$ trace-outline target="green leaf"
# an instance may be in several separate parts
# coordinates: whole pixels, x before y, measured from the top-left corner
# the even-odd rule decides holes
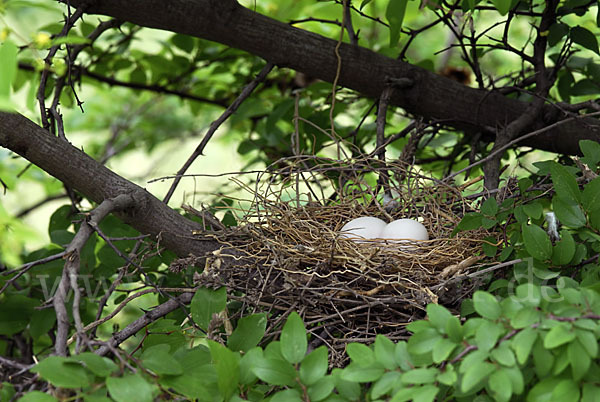
[[[569,172],[565,167],[555,162],[550,165],[551,176],[557,196],[567,201],[579,202],[581,195],[574,175]]]
[[[317,381],[313,384],[308,387],[307,391],[310,401],[319,401],[324,399],[328,397],[332,393],[335,386],[335,379],[331,376],[323,376]]]
[[[0,97],[4,97],[9,98],[12,84],[16,76],[17,70],[17,60],[18,48],[11,40],[5,40],[0,46],[0,77],[3,77],[0,81]]]
[[[522,224],[523,241],[527,252],[533,257],[539,260],[546,260],[550,258],[552,254],[552,245],[546,232],[538,226],[534,226]]]
[[[586,384],[583,384],[582,396],[581,401],[584,402],[596,402],[597,400],[598,395],[600,395],[600,386],[594,384],[588,383],[584,383]],[[600,16],[600,12],[599,10],[599,14]]]
[[[139,401],[141,402],[153,400],[152,393],[153,387],[143,378],[138,374],[132,374],[121,377],[108,377],[106,380],[106,385],[111,397],[118,402],[124,402]]]
[[[324,346],[320,346],[307,355],[302,361],[299,372],[300,379],[304,385],[311,385],[315,383],[326,375],[328,368],[328,349]]]
[[[489,217],[494,217],[498,211],[498,205],[496,200],[494,197],[490,197],[483,202],[481,206],[481,213]]]
[[[255,347],[246,352],[241,358],[239,363],[240,375],[240,383],[245,385],[249,385],[256,379],[256,375],[254,374],[253,369],[255,362],[259,360],[264,358],[262,349],[259,347]]]
[[[196,292],[191,302],[191,312],[194,322],[206,332],[214,314],[219,313],[225,309],[227,297],[226,288],[223,287],[215,290],[207,288],[199,288]]]
[[[7,382],[3,382],[1,383],[0,384],[0,401],[12,401],[16,392],[14,385]],[[54,398],[50,398],[50,402],[54,402]],[[45,401],[47,399],[40,399],[41,401]],[[27,395],[31,394],[31,392],[29,392],[25,395]],[[22,398],[19,400],[23,400]]]
[[[459,373],[464,373],[471,367],[486,361],[489,356],[489,354],[480,350],[476,350],[467,354],[460,364],[459,369]]]
[[[515,294],[516,300],[520,303],[527,306],[532,307],[538,307],[542,299],[541,290],[539,286],[528,282],[517,286]],[[534,312],[537,310],[528,309]]]
[[[278,392],[272,395],[272,396],[269,400],[272,402],[281,402],[300,401],[302,400],[302,396],[299,390],[295,389],[287,389]]]
[[[264,335],[267,322],[266,314],[263,313],[259,314],[255,314],[241,318],[238,322],[236,327],[230,336],[227,341],[228,348],[234,351],[247,351],[256,346]]]
[[[591,140],[580,140],[579,143],[580,148],[584,156],[581,160],[582,162],[587,164],[589,168],[595,171],[597,167],[600,162],[600,145],[598,142]]]
[[[491,321],[485,320],[479,327],[475,335],[475,341],[480,350],[485,351],[490,351],[494,346],[502,334],[503,330],[502,326]]]
[[[76,218],[73,214],[72,210],[70,205],[63,205],[53,212],[50,218],[49,222],[48,233],[59,230],[66,230],[72,225],[72,221]]]
[[[408,349],[411,355],[431,354],[433,348],[438,341],[442,336],[434,329],[430,329],[413,334],[409,339],[408,342]]]
[[[345,367],[340,375],[343,380],[353,382],[372,382],[377,380],[384,374],[385,370],[381,365],[375,363],[369,366],[362,365],[352,362],[347,366]]]
[[[438,375],[440,369],[434,368],[416,368],[402,374],[401,381],[404,384],[425,384],[432,383],[436,380],[436,376]]]
[[[582,204],[586,211],[590,212],[600,208],[600,177],[597,177],[585,185],[582,194]]]
[[[264,350],[264,356],[268,358],[273,358],[283,360],[285,360],[282,354],[281,355],[281,350],[280,341],[272,341],[267,344]]]
[[[549,374],[554,364],[554,356],[549,350],[544,347],[543,343],[540,339],[535,342],[532,349],[532,353],[535,371],[539,378],[542,378]]]
[[[549,46],[555,46],[563,38],[568,34],[569,28],[567,24],[559,23],[554,23],[549,27],[548,42]]]
[[[521,195],[525,195],[523,194],[533,185],[533,181],[530,178],[526,177],[524,178],[519,179],[518,184],[519,190],[521,193]]]
[[[141,357],[142,365],[146,368],[157,374],[162,374],[177,375],[183,373],[183,369],[177,360],[176,361],[169,352],[170,346],[166,344],[159,344],[145,349]]]
[[[388,20],[390,32],[390,39],[389,44],[391,48],[395,47],[398,43],[400,36],[403,21],[407,6],[408,0],[389,0],[386,10],[386,19]]]
[[[435,399],[439,391],[438,387],[434,385],[426,385],[424,386],[419,386],[408,388],[404,388],[399,391],[392,397],[391,402],[402,402],[406,401],[421,402],[433,402]]]
[[[595,336],[591,331],[580,329],[576,329],[575,332],[578,340],[585,349],[590,357],[596,358],[598,354],[598,343]]]
[[[496,401],[509,401],[513,391],[512,388],[512,382],[509,376],[503,369],[499,369],[492,373],[488,379],[488,384],[491,391]]]
[[[586,218],[580,206],[576,203],[572,201],[566,200],[556,196],[554,196],[552,202],[553,209],[559,221],[568,227],[574,228],[574,229],[582,227],[586,224]]]
[[[596,80],[592,79],[586,78],[579,80],[572,86],[571,91],[571,95],[576,96],[580,96],[595,95],[600,94],[600,86]]]
[[[460,321],[457,317],[453,316],[447,321],[445,331],[448,336],[450,340],[457,343],[463,341],[463,331],[461,326]]]
[[[306,330],[300,316],[296,312],[292,312],[288,317],[282,331],[280,339],[281,345],[281,352],[284,358],[289,362],[295,364],[303,360],[307,350],[307,343]]]
[[[492,0],[492,2],[495,7],[499,13],[503,16],[507,14],[511,7],[512,1],[510,0]]]
[[[90,379],[84,367],[80,364],[68,358],[59,356],[50,356],[40,362],[29,371],[37,373],[43,378],[55,386],[65,388],[79,388],[87,386],[90,384]]]
[[[556,401],[552,397],[552,393],[558,384],[559,380],[555,377],[550,377],[543,379],[536,384],[532,388],[527,395],[527,401]]]
[[[239,355],[238,355],[219,343],[211,340],[207,340],[217,375],[217,383],[219,391],[225,400],[229,399],[237,389],[239,381]]]
[[[430,303],[426,309],[428,318],[432,325],[441,333],[445,333],[447,322],[451,319],[452,315],[446,308],[438,304]]]
[[[537,219],[541,218],[543,212],[543,208],[542,204],[536,201],[529,203],[523,205],[523,209],[526,214],[531,218],[533,219]]]
[[[364,344],[360,343],[351,343],[346,346],[346,352],[352,361],[358,364],[366,366],[373,364],[375,361],[375,356],[373,350]]]
[[[600,54],[597,40],[595,35],[590,31],[580,26],[576,26],[571,28],[570,34],[570,38],[576,43],[598,54]]]
[[[436,379],[441,383],[448,386],[454,386],[458,378],[458,376],[452,365],[447,365],[444,372],[442,372],[438,375]]]
[[[439,338],[434,346],[432,354],[433,361],[438,364],[446,360],[458,345],[458,344],[446,338]]]
[[[373,0],[362,0],[361,4],[359,8],[359,10],[361,10],[368,4]]]
[[[571,402],[571,401],[575,402],[579,401],[580,395],[580,391],[579,386],[576,382],[571,379],[564,379],[558,383],[552,392],[552,401]]]
[[[513,393],[519,395],[524,391],[524,381],[523,374],[520,367],[512,367],[508,368],[506,367],[502,369],[509,377],[511,381]]]
[[[590,367],[591,363],[591,358],[584,347],[583,347],[579,341],[575,340],[568,345],[567,350],[568,356],[572,371],[573,379],[577,381],[581,380],[588,371]]]
[[[495,320],[499,318],[501,314],[501,309],[499,304],[495,297],[491,294],[487,292],[483,291],[476,291],[473,296],[473,300],[475,311],[481,316],[490,320]]]
[[[494,236],[488,236],[483,239],[486,242],[482,244],[482,248],[484,252],[485,255],[489,257],[495,257],[498,251],[497,240]]]
[[[178,349],[173,355],[176,360],[180,363],[183,369],[183,374],[179,375],[164,375],[159,378],[159,382],[161,386],[169,388],[185,396],[190,399],[196,399],[205,400],[207,394],[218,394],[217,383],[217,376],[212,360],[209,349],[203,346],[199,346],[192,349],[182,348]]]
[[[482,221],[482,214],[474,212],[470,212],[465,214],[457,226],[456,230],[460,231],[464,231],[477,229],[481,227]]]
[[[411,369],[414,365],[410,354],[408,351],[407,343],[404,341],[400,341],[396,343],[394,355],[395,360],[399,367],[403,370],[407,370]]]
[[[540,321],[542,314],[532,303],[529,303],[516,313],[511,319],[511,324],[515,329],[519,329],[528,327]],[[527,283],[518,286],[528,288],[531,284]]]
[[[561,236],[561,240],[557,242],[553,249],[552,258],[552,265],[566,265],[572,260],[575,255],[576,248],[576,244],[572,236],[569,231],[563,229],[560,233]]]
[[[82,363],[84,367],[85,367],[96,375],[102,377],[106,377],[117,370],[118,366],[111,360],[105,357],[102,357],[94,353],[90,352],[85,352],[80,354],[72,356],[72,360],[77,361]]]
[[[257,377],[263,381],[271,385],[290,386],[295,385],[296,371],[290,363],[284,360],[269,358],[263,358],[261,359],[257,359],[252,370]]]
[[[495,361],[504,366],[508,367],[515,366],[516,362],[515,356],[513,352],[508,345],[507,342],[502,342],[499,346],[491,351],[491,356]]]
[[[20,402],[56,402],[56,399],[52,396],[46,393],[44,393],[40,391],[30,391],[32,392],[28,392],[22,397],[17,400]],[[5,399],[8,400],[10,399]]]
[[[384,367],[389,370],[393,370],[399,367],[394,357],[396,345],[388,338],[382,335],[378,334],[375,339],[374,346],[374,353],[376,361]]]
[[[384,374],[381,378],[374,383],[371,389],[371,397],[374,399],[378,399],[385,394],[392,390],[392,388],[398,384],[402,375],[399,371],[389,371]]]
[[[486,362],[477,362],[466,369],[462,378],[461,384],[461,388],[462,392],[469,392],[474,389],[490,375],[495,369],[494,365]]]
[[[195,38],[191,36],[187,35],[179,34],[175,34],[170,38],[170,42],[178,48],[182,50],[187,53],[191,53],[194,49],[195,45]]]
[[[19,294],[4,294],[5,298],[0,301],[0,335],[12,335],[22,331],[27,327],[34,313],[34,309],[39,303],[38,301]]]
[[[570,342],[574,340],[576,335],[574,331],[566,323],[560,323],[555,326],[545,335],[543,344],[546,349],[552,349],[564,344]]]
[[[525,223],[528,221],[528,217],[525,213],[524,211],[524,207],[521,205],[518,206],[513,209],[514,215],[514,216],[519,223]]]
[[[336,384],[336,389],[340,396],[348,400],[358,400],[361,396],[362,391],[360,385],[356,382],[351,381],[347,381],[342,378],[343,370],[335,367],[332,371],[332,376],[334,377]]]

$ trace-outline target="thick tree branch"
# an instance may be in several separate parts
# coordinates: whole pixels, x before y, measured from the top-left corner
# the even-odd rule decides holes
[[[135,199],[134,207],[115,215],[143,234],[151,234],[159,243],[181,256],[187,256],[191,253],[197,256],[201,256],[218,248],[218,244],[213,240],[203,240],[192,237],[192,230],[202,231],[201,226],[185,218],[170,208],[144,189],[116,174],[64,140],[59,139],[21,115],[10,113],[0,112],[0,145],[20,155],[56,178],[68,186],[77,190],[93,201],[99,203],[109,198],[113,198],[123,194],[128,194]]]
[[[335,53],[336,41],[274,20],[242,7],[233,0],[173,0],[166,2],[159,0],[102,0],[91,5],[86,12],[106,15],[147,27],[156,28],[203,38],[238,48],[261,57],[276,65],[293,69],[328,82],[333,82],[336,76],[337,60]],[[470,132],[494,132],[520,117],[527,108],[527,103],[505,97],[499,93],[475,89],[401,61],[389,58],[362,47],[342,44],[339,51],[343,63],[338,84],[357,91],[371,98],[379,98],[385,86],[387,78],[411,78],[415,86],[394,93],[390,103],[402,107],[410,113],[430,119],[443,121],[456,128],[468,128]],[[600,121],[588,118],[569,122],[532,139],[524,140],[522,144],[536,148],[566,154],[579,154],[578,141],[584,139],[600,140]],[[539,120],[529,129],[537,130],[563,117],[553,105],[545,105],[543,114],[547,121]],[[83,4],[84,0],[70,0],[70,4],[76,6]]]

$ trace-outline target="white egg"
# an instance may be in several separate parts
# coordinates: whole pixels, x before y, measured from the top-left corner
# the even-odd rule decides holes
[[[399,239],[422,240],[429,240],[429,236],[426,227],[418,221],[411,219],[399,219],[387,224],[379,236],[385,239]]]
[[[372,239],[381,237],[382,230],[386,227],[386,223],[381,219],[373,217],[360,217],[352,220],[344,225],[341,230],[341,237],[353,240],[354,241],[360,241],[366,239]]]

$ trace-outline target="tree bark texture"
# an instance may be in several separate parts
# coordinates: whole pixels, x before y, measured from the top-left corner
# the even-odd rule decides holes
[[[187,256],[191,253],[197,256],[202,256],[220,247],[214,240],[205,241],[192,235],[193,230],[202,231],[201,226],[179,214],[144,189],[118,175],[69,143],[52,135],[47,131],[21,115],[4,112],[0,112],[0,145],[15,152],[53,176],[68,186],[75,189],[96,203],[100,203],[106,199],[116,197],[122,194],[130,194],[135,200],[134,207],[116,215],[125,222],[144,234],[150,234],[161,245],[181,256]]]
[[[144,26],[193,36],[217,42],[249,52],[281,67],[287,67],[328,82],[334,82],[338,60],[334,52],[336,41],[283,23],[254,12],[241,6],[234,0],[97,0],[89,4],[88,0],[70,0],[71,6],[78,6],[88,3],[86,12],[105,15]],[[342,66],[338,84],[357,91],[371,98],[379,98],[389,79],[408,78],[414,82],[411,87],[395,91],[390,103],[404,108],[407,112],[460,129],[477,132],[501,133],[500,129],[516,119],[526,111],[528,103],[508,98],[496,92],[475,89],[402,61],[389,58],[362,47],[342,44],[339,50]],[[523,145],[554,152],[573,155],[579,153],[578,140],[587,139],[600,141],[600,123],[597,119],[583,118],[557,127],[538,136],[523,141]],[[534,123],[530,131],[541,128],[563,117],[561,113],[554,105],[544,105],[543,119]]]

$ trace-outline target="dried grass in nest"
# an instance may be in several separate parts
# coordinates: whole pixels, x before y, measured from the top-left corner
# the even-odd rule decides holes
[[[249,188],[254,198],[239,227],[219,239],[252,258],[253,264],[224,270],[218,275],[234,296],[258,310],[284,313],[273,315],[282,321],[291,310],[299,311],[318,342],[325,342],[333,350],[341,351],[347,341],[370,342],[378,334],[385,334],[394,340],[405,337],[404,324],[421,317],[426,302],[436,302],[449,267],[457,267],[480,253],[484,232],[451,233],[464,214],[471,209],[458,190],[443,183],[423,176],[406,166],[397,164],[382,164],[376,160],[363,160],[347,163],[310,157],[287,160],[284,167],[260,176],[254,188]],[[345,223],[358,216],[376,216],[387,222],[402,218],[419,219],[428,229],[430,240],[401,245],[379,241],[356,242],[340,237],[340,230]],[[396,195],[394,203],[382,205],[383,192]],[[379,186],[374,183],[377,178],[383,184]]]

